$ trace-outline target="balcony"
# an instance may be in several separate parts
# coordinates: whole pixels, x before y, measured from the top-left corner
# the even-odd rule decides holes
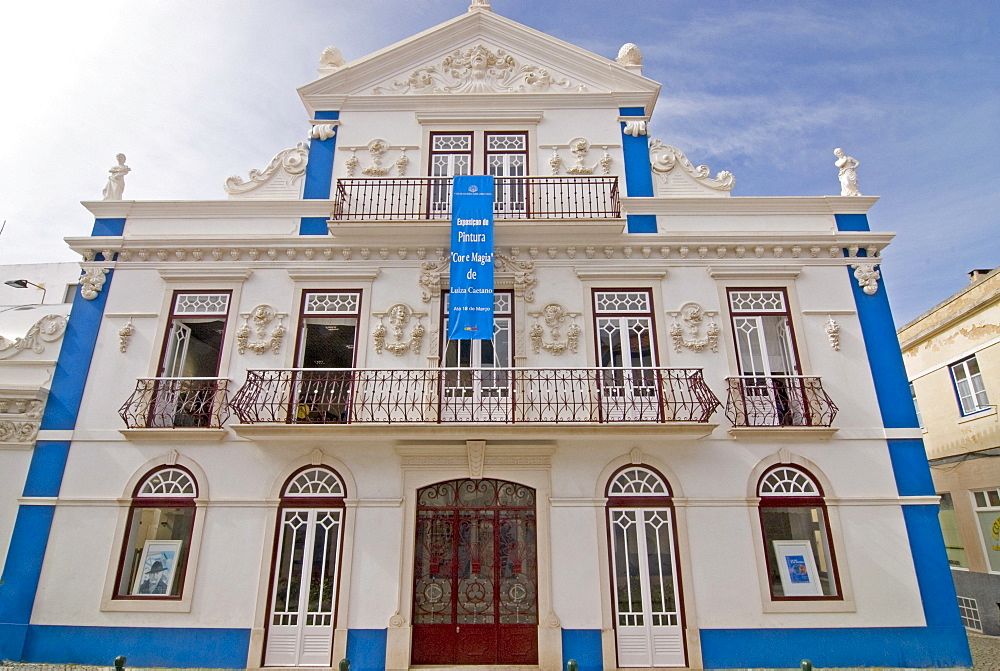
[[[289,369],[248,371],[246,384],[233,396],[230,407],[243,424],[328,425],[359,424],[439,424],[457,423],[520,424],[706,423],[721,404],[705,383],[700,369],[634,368],[584,368],[580,369],[532,368],[444,368],[381,370],[355,369]]]
[[[728,394],[725,414],[735,427],[830,427],[838,411],[837,407],[823,388],[819,377],[791,376],[741,376],[727,378]]]
[[[136,389],[120,408],[119,413],[129,429],[182,429],[186,428],[219,429],[229,416],[227,397],[228,379],[203,377],[177,378],[142,378],[137,381]]]
[[[617,176],[579,176],[527,177],[496,177],[494,219],[616,219],[621,217]],[[451,219],[451,177],[418,177],[414,178],[349,178],[337,180],[335,209],[332,218],[339,221],[406,220]]]

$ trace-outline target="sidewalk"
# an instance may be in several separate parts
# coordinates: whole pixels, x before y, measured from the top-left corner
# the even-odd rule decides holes
[[[973,633],[969,633],[968,638],[974,665],[973,667],[974,671],[1000,671],[1000,637],[988,636]]]

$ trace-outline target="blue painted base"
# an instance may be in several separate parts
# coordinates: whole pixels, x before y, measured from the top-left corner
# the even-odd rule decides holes
[[[656,215],[626,215],[627,233],[656,233],[658,229]]]
[[[562,644],[563,668],[566,668],[566,663],[571,659],[576,660],[579,666],[579,671],[603,671],[601,630],[573,630],[563,629],[562,634]]]
[[[351,628],[348,632],[347,649],[347,657],[350,661],[351,671],[383,671],[385,667],[387,640],[387,629],[364,630]],[[335,665],[341,660],[333,660]]]
[[[31,625],[28,629],[21,661],[39,663],[69,663],[110,666],[117,655],[126,655],[128,667],[206,668],[244,669],[247,665],[250,629],[98,627]]]
[[[300,221],[300,226],[299,235],[329,235],[328,218],[324,217],[302,217]]]
[[[704,630],[700,631],[704,669],[765,668],[798,668],[802,659],[809,659],[816,668],[833,667],[950,668],[972,666],[965,629],[959,627],[946,627],[818,629]]]

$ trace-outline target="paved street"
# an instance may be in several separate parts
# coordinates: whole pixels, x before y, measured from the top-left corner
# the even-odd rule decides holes
[[[975,671],[1000,671],[1000,637],[985,636],[969,633],[969,641],[973,659]]]

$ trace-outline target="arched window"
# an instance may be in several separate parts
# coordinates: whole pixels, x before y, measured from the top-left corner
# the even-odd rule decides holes
[[[198,494],[198,486],[192,474],[182,467],[168,466],[154,470],[139,482],[133,493],[116,585],[115,599],[181,599],[196,510],[194,501]]]
[[[829,522],[822,490],[812,475],[800,468],[786,465],[779,465],[768,470],[760,478],[757,489],[763,541],[772,598],[778,600],[841,598],[839,582],[835,568],[835,557],[830,541]]]
[[[608,521],[611,546],[617,653],[618,667],[655,667],[686,666],[686,659],[677,561],[676,557],[673,506],[670,490],[665,480],[652,469],[642,466],[628,466],[614,475],[608,485]]]
[[[265,666],[330,666],[331,661],[345,506],[345,487],[339,474],[324,466],[309,466],[288,477],[283,489],[278,518],[277,541],[272,573],[271,601],[264,661]]]

